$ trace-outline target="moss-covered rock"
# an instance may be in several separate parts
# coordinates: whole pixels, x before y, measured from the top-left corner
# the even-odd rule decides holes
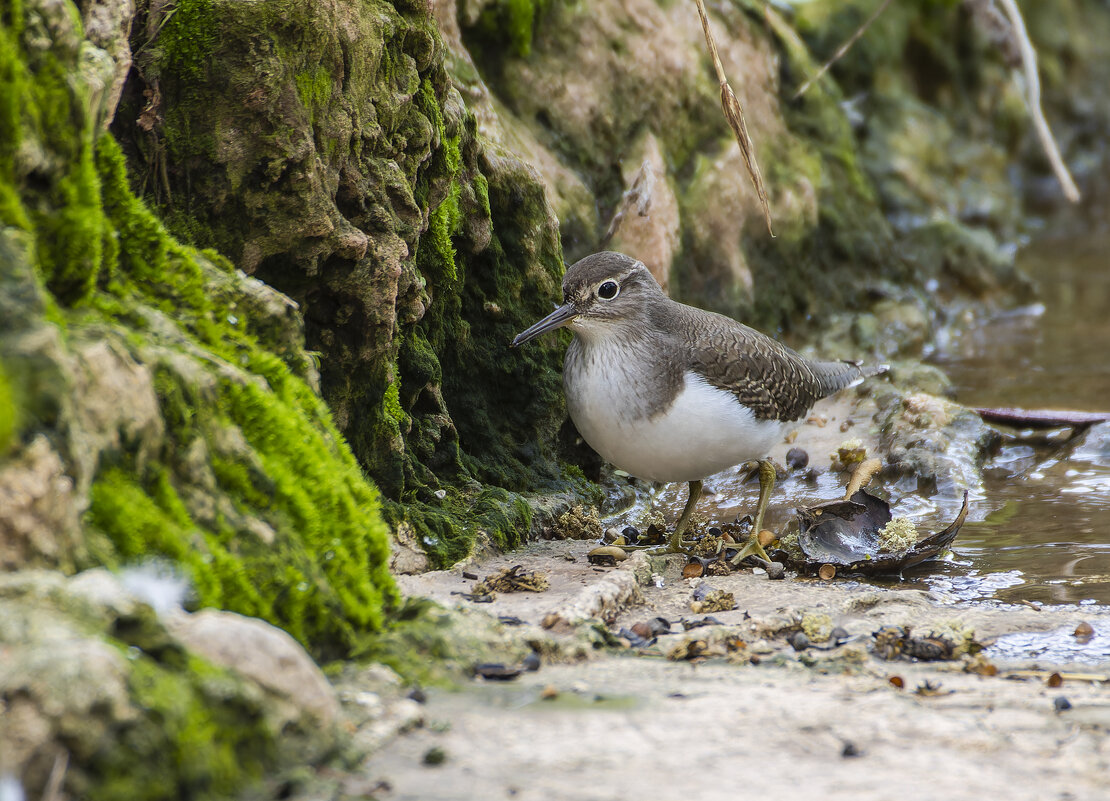
[[[0,732],[5,772],[17,776],[30,797],[40,796],[59,764],[64,765],[64,790],[68,796],[95,799],[227,798],[280,772],[283,757],[315,762],[333,751],[338,741],[334,721],[323,721],[310,709],[286,702],[277,706],[267,681],[203,658],[172,633],[148,605],[131,595],[103,571],[91,571],[67,580],[57,572],[27,571],[0,576],[0,636],[6,655],[0,670],[0,700],[6,721]],[[191,617],[178,612],[177,624],[186,625]]]
[[[100,133],[110,111],[99,104],[99,90],[114,72],[109,58],[85,38],[75,6],[33,2],[8,9],[3,18],[0,76],[4,99],[0,120],[0,241],[4,250],[0,351],[11,414],[1,472],[8,481],[0,494],[19,515],[5,516],[7,568],[34,563],[66,568],[97,563],[115,566],[160,555],[182,563],[197,588],[197,602],[269,619],[321,654],[348,654],[381,625],[398,596],[388,573],[388,532],[381,519],[377,492],[365,479],[314,390],[314,365],[297,341],[296,316],[275,292],[242,275],[214,252],[201,252],[175,241],[129,187],[122,156],[113,139]],[[16,493],[11,482],[38,476]]]
[[[198,245],[216,247],[244,269],[293,297],[304,309],[308,346],[319,353],[321,388],[356,455],[388,498],[387,514],[394,523],[408,522],[436,560],[444,564],[467,554],[480,530],[501,546],[513,545],[528,530],[530,513],[520,491],[570,486],[556,460],[555,435],[564,415],[557,372],[558,347],[541,345],[522,357],[507,350],[511,337],[547,311],[546,298],[557,290],[562,263],[558,227],[535,173],[509,153],[482,146],[474,118],[448,80],[436,24],[425,6],[372,0],[346,5],[267,3],[248,6],[227,0],[205,0],[174,5],[140,4],[132,39],[140,53],[113,130],[125,145],[138,187],[155,202],[175,233]]]

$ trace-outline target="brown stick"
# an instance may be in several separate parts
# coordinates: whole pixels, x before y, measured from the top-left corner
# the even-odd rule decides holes
[[[1062,426],[1082,427],[1110,421],[1110,412],[1086,412],[1059,410],[1030,410],[1014,408],[974,408],[984,421],[1001,423],[1013,426],[1044,428]]]
[[[695,0],[708,46],[720,86],[722,107],[727,120],[734,133],[747,167],[749,175],[760,201],[769,233],[774,237],[768,199],[760,169],[756,160],[754,146],[747,129],[742,107],[727,80],[710,26],[703,0]]]
[[[829,60],[809,79],[796,91],[792,98],[795,100],[802,96],[809,88],[813,84],[819,80],[839,59],[843,57],[854,44],[886,9],[892,0],[883,0],[868,19],[864,22],[856,32],[837,49]]]

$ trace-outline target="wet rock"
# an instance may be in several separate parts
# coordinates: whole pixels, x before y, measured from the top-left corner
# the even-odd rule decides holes
[[[1084,461],[1102,467],[1110,467],[1110,423],[1103,423],[1090,427],[1079,439],[1072,450],[1071,459],[1077,461]]]
[[[886,453],[886,468],[935,482],[940,493],[955,495],[959,490],[979,488],[981,482],[980,471],[987,455],[998,442],[1001,436],[988,426],[972,411],[942,398],[922,393],[903,395],[892,391],[879,399],[881,410],[881,450]]]
[[[475,666],[473,670],[474,677],[495,681],[509,681],[518,678],[522,672],[522,668],[518,667],[510,666],[500,663],[482,663]]]

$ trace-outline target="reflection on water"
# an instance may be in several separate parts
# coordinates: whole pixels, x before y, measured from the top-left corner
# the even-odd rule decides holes
[[[966,524],[955,543],[959,561],[942,567],[929,582],[935,589],[961,599],[994,598],[1005,601],[1036,601],[1048,603],[1110,602],[1110,427],[1104,426],[1089,432],[1079,447],[1048,448],[1042,439],[1036,446],[1016,439],[1006,446],[986,471],[980,514],[989,509],[985,519]],[[1080,241],[1040,243],[1018,256],[1023,268],[1039,283],[1043,309],[1011,312],[966,331],[944,347],[937,360],[954,381],[958,400],[966,405],[1110,411],[1110,237],[1102,233]]]
[[[1053,408],[1102,412],[1110,405],[1110,234],[1102,233],[1078,240],[1037,243],[1019,253],[1018,263],[1039,284],[1039,306],[1011,311],[973,327],[945,344],[937,360],[954,382],[960,403],[971,406],[1010,406],[1026,408]]]

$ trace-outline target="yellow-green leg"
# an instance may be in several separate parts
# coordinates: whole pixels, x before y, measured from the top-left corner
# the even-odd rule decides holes
[[[666,553],[682,553],[682,537],[701,493],[703,483],[699,480],[689,482],[688,488],[688,500],[676,524],[666,549]]]
[[[759,542],[759,533],[763,527],[763,519],[776,479],[775,466],[768,460],[760,460],[758,464],[760,484],[760,495],[752,531],[752,536],[738,554],[730,560],[733,565],[738,565],[749,556],[756,556],[764,560],[768,563],[772,561],[766,553],[763,547]]]

